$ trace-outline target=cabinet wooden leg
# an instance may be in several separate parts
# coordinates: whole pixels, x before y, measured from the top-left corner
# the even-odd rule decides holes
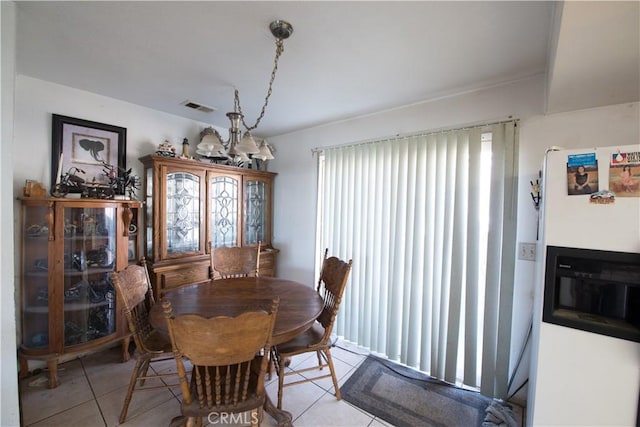
[[[28,360],[22,357],[19,357],[19,367],[20,365],[19,378],[22,379],[28,377],[29,373],[28,366]]]
[[[129,346],[130,342],[131,336],[126,336],[122,341],[122,362],[125,363],[130,360]]]
[[[60,381],[57,374],[58,359],[54,358],[47,360],[47,365],[49,373],[48,384],[48,388],[55,388],[60,385]]]

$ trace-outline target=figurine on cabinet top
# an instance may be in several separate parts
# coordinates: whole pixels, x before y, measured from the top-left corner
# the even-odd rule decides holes
[[[175,157],[176,155],[176,150],[171,143],[167,140],[166,140],[161,144],[159,144],[157,150],[155,154],[160,156],[169,157]]]
[[[181,158],[186,159],[192,159],[191,155],[190,157],[189,147],[189,143],[187,138],[184,138],[182,144],[182,153]]]

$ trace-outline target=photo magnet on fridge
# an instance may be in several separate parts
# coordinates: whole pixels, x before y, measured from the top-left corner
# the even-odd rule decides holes
[[[609,180],[611,190],[615,192],[617,197],[640,197],[640,152],[619,152],[612,154],[609,171]]]
[[[567,189],[568,195],[587,195],[598,191],[598,166],[595,152],[582,154],[569,155],[567,163]]]

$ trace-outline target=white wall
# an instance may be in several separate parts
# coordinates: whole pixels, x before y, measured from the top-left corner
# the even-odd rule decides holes
[[[467,125],[505,119],[509,117],[524,119],[542,114],[544,102],[544,76],[535,76],[520,81],[463,94],[458,96],[418,104],[281,136],[268,140],[277,147],[277,158],[271,164],[270,168],[278,173],[275,186],[274,246],[281,250],[277,267],[279,275],[310,284],[314,282],[315,242],[316,177],[317,173],[316,160],[311,153],[312,148],[336,145],[381,138],[394,135],[459,127]],[[512,360],[516,360],[525,339],[529,324],[532,303],[531,282],[532,261],[517,261],[515,272],[516,280],[514,291],[514,331],[512,339]],[[520,368],[520,378],[515,383],[516,387],[525,380],[528,369],[526,365]],[[542,141],[521,139],[520,144],[540,147]],[[535,241],[535,234],[527,240]],[[528,177],[527,188],[518,190],[528,192]]]
[[[14,135],[5,140],[15,151],[10,167],[5,170],[4,165],[6,159],[4,125],[3,130],[3,176],[8,169],[9,178],[6,182],[9,193],[6,201],[8,209],[3,212],[10,212],[12,206],[14,215],[13,226],[16,230],[2,235],[7,236],[14,234],[13,246],[8,249],[13,254],[20,254],[20,203],[15,199],[22,194],[25,179],[41,181],[48,190],[50,186],[50,170],[52,150],[51,133],[51,117],[54,113],[123,127],[127,129],[127,151],[126,166],[133,168],[133,174],[141,176],[143,168],[138,158],[155,152],[158,145],[168,139],[180,153],[183,138],[188,138],[193,152],[199,140],[199,134],[202,129],[212,125],[187,119],[84,91],[24,76],[18,74],[15,79],[15,105],[13,125]],[[2,292],[10,293],[13,302],[14,283],[18,302],[20,291],[19,255],[14,259],[3,257],[2,262],[11,262],[12,269],[8,286],[2,286]],[[11,333],[11,344],[3,347],[11,351],[11,360],[15,362],[16,333]],[[29,369],[42,366],[42,362],[30,361]],[[3,373],[6,366],[15,379],[16,368],[9,370],[10,366],[3,363]],[[11,322],[20,317],[19,311],[11,314]],[[227,130],[216,128],[223,136]],[[20,336],[20,323],[16,327]],[[2,402],[5,397],[3,388]],[[2,302],[10,300],[3,298]]]
[[[640,123],[639,103],[610,106],[550,115],[539,115],[528,118],[521,123],[520,134],[520,143],[518,215],[518,225],[517,242],[536,242],[537,216],[530,194],[530,181],[538,178],[546,149],[552,146],[560,146],[566,148],[576,148],[628,144],[638,141],[638,129]],[[514,317],[520,315],[518,330],[523,331],[529,327],[533,310],[535,288],[541,286],[541,279],[536,277],[536,264],[528,261],[518,261],[516,288],[520,294],[517,298],[518,305],[514,307]],[[517,376],[513,382],[516,387],[525,381],[529,372],[531,349],[530,341]],[[513,337],[522,343],[527,334]]]
[[[313,148],[337,145],[403,134],[505,119],[511,115],[515,118],[541,114],[544,101],[544,80],[542,75],[514,83],[429,102],[414,105],[305,130],[268,139],[277,149],[276,160],[271,161],[270,169],[278,172],[275,188],[274,244],[282,251],[278,263],[278,272],[284,276],[309,283],[313,283],[316,189],[316,160],[310,152]]]
[[[198,122],[84,91],[24,76],[17,75],[15,87],[16,93],[14,135],[13,145],[16,149],[13,165],[13,187],[14,199],[22,194],[25,180],[30,179],[42,182],[48,190],[50,186],[50,171],[52,150],[51,129],[52,113],[119,126],[127,129],[127,145],[126,168],[132,167],[134,174],[142,177],[143,168],[138,159],[143,156],[154,153],[158,145],[168,139],[180,153],[183,138],[188,138],[193,152],[199,140],[199,132],[210,124]],[[20,204],[15,201],[15,227],[19,230]],[[17,252],[20,248],[20,235],[16,233],[14,244]],[[19,272],[16,267],[16,283],[19,283]],[[224,135],[225,129],[217,129]],[[138,197],[142,196],[138,190]]]
[[[0,105],[2,153],[0,157],[0,236],[2,236],[0,250],[0,324],[2,328],[0,335],[0,387],[2,394],[0,401],[0,426],[18,426],[20,422],[19,412],[16,349],[16,329],[14,271],[14,259],[13,240],[8,237],[13,235],[13,187],[12,182],[14,147],[13,143],[14,93],[15,59],[15,4],[11,2],[2,2],[0,6],[1,30],[1,107]]]
[[[613,106],[580,112],[543,116],[544,94],[544,82],[541,76],[440,100],[408,106],[403,108],[283,135],[269,140],[277,149],[277,159],[271,162],[270,168],[278,173],[275,188],[274,246],[281,250],[278,262],[278,275],[310,284],[314,282],[315,248],[315,221],[317,173],[316,161],[311,149],[387,137],[392,135],[434,130],[502,119],[511,116],[521,119],[520,135],[517,242],[536,242],[537,214],[530,196],[530,181],[537,178],[545,150],[551,145],[578,146],[589,141],[584,138],[597,127],[600,131],[616,129],[616,135],[625,135],[620,129],[628,129],[626,137],[632,137],[634,126],[637,135],[638,117],[638,104]],[[530,326],[533,309],[535,262],[517,260],[515,272],[512,347],[512,370],[525,343]],[[530,345],[527,342],[523,359],[516,373],[511,391],[525,383],[529,373]]]
[[[14,180],[16,195],[20,193],[25,179],[31,179],[43,182],[48,190],[50,183],[51,145],[51,117],[54,113],[123,127],[127,129],[127,167],[132,167],[135,174],[142,175],[142,165],[137,158],[154,153],[158,145],[166,140],[170,141],[181,153],[182,138],[188,138],[193,152],[199,140],[199,132],[210,124],[198,122],[84,91],[24,76],[18,75],[16,81],[15,134],[16,145],[20,149],[16,154]],[[224,135],[227,130],[217,129]]]
[[[536,279],[531,290],[534,301],[534,328],[532,342],[531,360],[527,425],[631,425],[637,410],[637,391],[638,360],[640,346],[636,343],[548,324],[542,324],[543,259],[539,259],[534,275]],[[640,140],[640,103],[616,105],[531,118],[521,130],[528,140],[545,141],[545,147],[558,146],[566,149],[637,145]],[[535,160],[539,169],[542,165],[544,151],[527,149],[522,154],[523,158],[530,158],[526,163],[534,174]],[[614,361],[614,365],[608,367],[605,374],[594,375],[592,369],[604,360]],[[590,247],[599,247],[594,233],[589,240]],[[546,238],[547,244],[557,242],[558,237],[551,235]],[[583,396],[575,400],[582,391],[588,398]],[[566,233],[562,238],[567,245],[567,237]],[[567,400],[567,396],[574,397],[573,401]],[[585,351],[584,355],[577,356],[581,351]],[[573,240],[582,240],[582,235]],[[541,335],[544,341],[539,345]],[[640,239],[636,232],[635,240]]]
[[[278,275],[311,284],[314,280],[315,243],[316,162],[310,151],[314,148],[379,138],[392,135],[440,129],[504,119],[510,116],[521,119],[519,172],[518,241],[535,241],[536,217],[529,195],[529,180],[536,177],[546,148],[551,145],[578,146],[585,143],[594,144],[587,136],[606,130],[630,129],[627,134],[638,139],[638,103],[548,116],[542,115],[544,100],[544,76],[537,76],[509,84],[336,123],[269,139],[277,148],[277,159],[270,163],[270,169],[278,173],[275,190],[274,243],[281,251],[278,261]],[[21,194],[25,178],[39,180],[49,186],[51,146],[51,114],[56,113],[126,127],[128,132],[127,164],[137,174],[142,173],[138,157],[154,152],[158,144],[167,139],[177,146],[185,136],[194,144],[200,131],[209,124],[196,122],[94,94],[19,75],[15,83],[16,102],[15,106],[14,137],[5,138],[5,114],[3,109],[3,151],[7,144],[15,147],[11,198]],[[512,360],[516,357],[526,336],[533,305],[534,263],[527,261],[517,261],[514,295],[514,333],[512,341]],[[2,317],[6,320],[6,291],[13,302],[12,286],[2,286],[3,298]],[[514,382],[516,386],[527,377],[527,363]],[[14,345],[2,347],[15,359]],[[9,246],[8,251],[18,253],[20,241],[16,239],[15,248]],[[3,155],[2,175],[6,176],[6,159]],[[5,379],[3,370],[2,385],[5,391]],[[3,24],[3,60],[5,53]],[[2,279],[6,276],[3,262]],[[605,139],[597,145],[607,145]]]
[[[127,129],[127,147],[126,166],[132,168],[135,175],[142,176],[143,167],[138,158],[155,152],[158,145],[168,139],[180,153],[183,138],[188,138],[193,152],[199,140],[199,132],[210,124],[194,121],[92,93],[21,75],[17,75],[15,81],[15,91],[16,95],[13,146],[16,152],[13,161],[13,193],[14,199],[22,194],[24,184],[27,179],[41,181],[48,190],[50,186],[50,170],[52,150],[51,133],[51,114],[56,114],[89,120],[123,127]],[[19,227],[20,203],[15,201],[15,226]],[[16,235],[15,248],[19,249],[19,235]],[[227,130],[216,128],[224,136]],[[17,284],[20,276],[16,276]]]

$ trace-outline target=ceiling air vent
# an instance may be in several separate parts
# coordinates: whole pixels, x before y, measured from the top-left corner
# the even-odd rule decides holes
[[[216,110],[214,109],[216,108],[211,107],[198,103],[188,100],[182,103],[183,106],[196,110],[206,113],[210,113]]]

